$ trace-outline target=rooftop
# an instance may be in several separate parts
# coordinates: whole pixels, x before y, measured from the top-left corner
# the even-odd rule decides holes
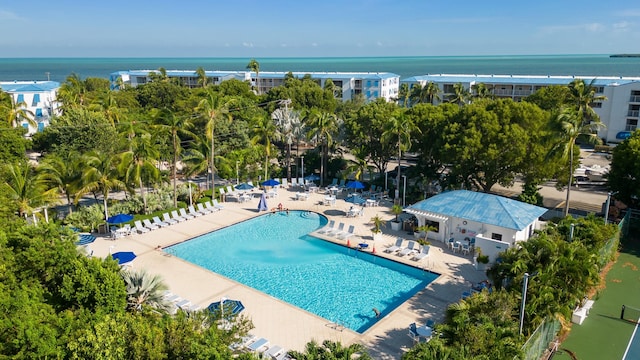
[[[402,82],[411,82],[426,81],[458,83],[472,83],[481,82],[487,84],[528,84],[551,85],[565,85],[576,79],[583,79],[589,82],[595,79],[594,86],[612,86],[636,82],[640,82],[640,77],[609,77],[587,76],[561,76],[539,75],[495,75],[459,74],[428,74],[415,76],[403,79]]]
[[[10,82],[0,82],[0,89],[6,92],[39,92],[50,91],[56,89],[60,87],[60,83],[53,81],[14,81]]]

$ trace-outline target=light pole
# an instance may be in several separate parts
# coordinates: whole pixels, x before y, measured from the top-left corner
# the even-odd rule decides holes
[[[607,197],[605,207],[604,221],[605,225],[608,224],[608,218],[610,206],[610,202],[611,196],[612,196],[618,193],[617,191],[615,192],[609,192],[607,195]]]
[[[571,225],[570,223],[570,228],[569,241],[571,242],[573,241],[575,225],[573,222]]]
[[[388,189],[388,173],[389,172],[385,171],[385,191],[389,190]]]
[[[189,203],[191,207],[193,205],[192,200],[192,196],[191,183],[192,183],[189,179],[188,183],[189,189]]]
[[[304,156],[305,155],[301,156],[301,168],[302,184],[301,184],[304,188],[305,183],[304,178]]]
[[[236,164],[236,185],[240,184],[239,183],[239,162],[237,159]]]
[[[402,175],[403,179],[403,207],[407,206],[406,205],[406,175]]]
[[[524,318],[524,314],[526,301],[527,289],[528,285],[528,281],[531,276],[534,276],[538,273],[536,272],[532,274],[526,273],[524,275],[523,287],[522,292],[522,299],[520,313],[520,317],[519,332],[522,336]]]

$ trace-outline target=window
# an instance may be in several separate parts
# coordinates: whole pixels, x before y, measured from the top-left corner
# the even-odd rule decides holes
[[[16,104],[19,104],[24,102],[24,95],[22,94],[18,94],[16,102]]]
[[[433,221],[426,219],[425,220],[425,225],[428,226],[435,228],[434,232],[439,233],[439,227],[440,223],[437,221]]]
[[[628,119],[627,118],[626,123],[625,131],[635,131],[637,128],[638,119]]]
[[[593,108],[600,108],[602,107],[602,103],[600,102],[594,102],[596,103],[592,103],[589,105]]]
[[[491,238],[491,239],[499,241],[502,241],[502,234],[494,233],[492,233]]]
[[[37,106],[40,101],[40,94],[34,94],[32,104],[32,106]]]

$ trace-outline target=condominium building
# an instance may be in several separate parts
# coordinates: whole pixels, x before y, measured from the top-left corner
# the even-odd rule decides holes
[[[607,100],[591,104],[605,126],[597,135],[608,143],[618,143],[629,137],[638,127],[638,121],[640,117],[640,77],[608,77],[586,76],[582,77],[566,76],[536,76],[514,75],[474,75],[452,74],[437,74],[416,76],[404,79],[400,82],[410,85],[419,84],[423,86],[431,82],[435,83],[440,90],[441,101],[445,101],[454,95],[454,85],[461,84],[466,90],[471,90],[474,85],[482,83],[497,97],[504,97],[519,101],[545,87],[555,85],[567,85],[576,79],[584,79],[587,84],[592,81],[598,95],[606,96]]]
[[[17,106],[21,106],[32,114],[35,122],[35,126],[25,119],[20,119],[18,125],[27,129],[27,136],[43,130],[48,125],[53,115],[57,115],[59,111],[59,106],[57,100],[57,92],[60,87],[60,83],[53,81],[12,81],[10,82],[0,82],[0,89],[12,96],[14,102]]]
[[[353,73],[339,72],[292,72],[292,77],[301,78],[308,76],[323,88],[330,79],[333,83],[335,96],[344,101],[352,99],[357,95],[362,94],[366,101],[373,101],[378,98],[383,98],[389,101],[397,98],[400,80],[400,76],[392,73],[382,73],[360,72]],[[285,72],[259,72],[259,74],[249,71],[205,71],[208,84],[220,84],[223,80],[235,79],[248,82],[261,93],[265,93],[275,87],[283,85],[289,73]],[[153,76],[160,73],[156,70],[136,70],[132,71],[121,71],[115,72],[110,75],[111,88],[116,89],[122,86],[137,86],[150,82]],[[200,79],[195,71],[177,70],[170,70],[166,72],[167,77],[178,79],[181,84],[191,87],[201,86]]]

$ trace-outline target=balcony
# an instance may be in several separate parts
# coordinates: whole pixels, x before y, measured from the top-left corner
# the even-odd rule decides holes
[[[629,110],[627,116],[630,117],[640,117],[640,110]]]
[[[629,102],[631,102],[640,103],[640,95],[632,95],[631,97],[630,95],[630,99]]]

